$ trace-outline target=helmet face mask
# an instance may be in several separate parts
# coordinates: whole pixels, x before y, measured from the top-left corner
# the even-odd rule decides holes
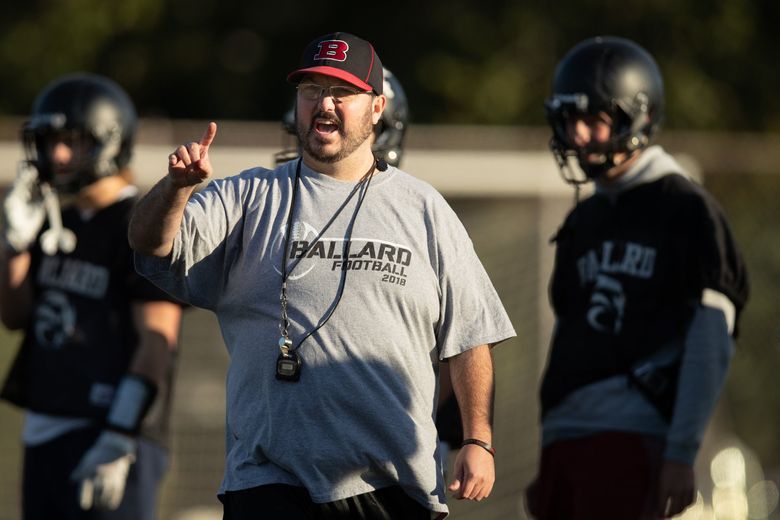
[[[397,167],[400,163],[403,152],[403,144],[409,115],[407,99],[401,84],[389,70],[384,68],[384,77],[383,92],[387,99],[387,103],[379,122],[375,125],[372,148],[375,156],[390,165]],[[292,107],[285,113],[282,119],[282,124],[287,142],[283,143],[283,149],[274,155],[274,160],[276,165],[298,158],[300,154],[300,143],[297,136],[295,102]],[[289,136],[293,136],[294,141],[293,145],[289,145]]]
[[[550,145],[566,181],[577,184],[597,178],[615,166],[615,155],[620,154],[633,155],[647,146],[659,127],[663,114],[663,81],[657,65],[648,52],[629,40],[615,37],[597,37],[580,43],[568,52],[556,69],[552,94],[545,103],[547,118],[553,132]],[[576,146],[570,136],[569,125],[579,117],[606,114],[612,121],[609,143]],[[569,157],[576,157],[587,178],[581,179],[571,173],[568,163]],[[593,154],[600,154],[603,160],[593,162]]]
[[[55,126],[39,125],[32,137],[35,148],[35,158],[46,158],[34,160],[39,172],[46,172],[39,177],[56,187],[60,192],[71,192],[65,187],[78,185],[83,172],[89,170],[94,160],[93,155],[96,148],[94,139],[80,129],[59,129]]]
[[[31,115],[22,130],[27,160],[38,169],[40,179],[54,186],[62,193],[73,193],[103,177],[115,174],[127,166],[130,161],[137,123],[137,116],[130,98],[117,84],[105,77],[89,74],[73,74],[56,80],[44,89],[35,101]],[[55,164],[52,152],[57,141],[66,142],[73,151],[73,159],[67,165]]]

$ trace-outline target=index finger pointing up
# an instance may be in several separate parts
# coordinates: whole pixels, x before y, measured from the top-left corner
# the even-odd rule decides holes
[[[217,131],[217,124],[214,122],[210,122],[200,141],[200,144],[204,151],[206,151],[215,138]]]

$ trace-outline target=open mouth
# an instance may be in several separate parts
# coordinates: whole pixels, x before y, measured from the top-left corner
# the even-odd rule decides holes
[[[581,160],[591,164],[602,164],[607,162],[611,149],[607,146],[595,144],[588,145],[590,146],[581,147],[577,150],[577,154]]]
[[[340,123],[337,119],[330,117],[315,117],[313,121],[313,127],[316,132],[321,135],[330,135],[335,133],[339,131],[340,127]]]
[[[591,164],[598,165],[606,163],[608,158],[606,154],[602,153],[588,153],[580,156],[588,163]]]
[[[331,121],[319,121],[315,123],[315,128],[318,133],[323,134],[331,134],[338,131],[338,124]]]

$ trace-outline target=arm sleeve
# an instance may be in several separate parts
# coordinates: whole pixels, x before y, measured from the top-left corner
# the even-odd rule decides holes
[[[689,276],[698,282],[699,300],[686,333],[674,412],[667,438],[666,458],[693,464],[707,424],[723,387],[734,348],[733,338],[737,336],[739,315],[748,298],[749,288],[745,265],[722,210],[708,194],[704,193],[697,203],[690,205],[698,212],[691,219],[695,248],[693,252]]]
[[[665,454],[666,458],[692,464],[698,451],[703,435],[724,383],[734,349],[728,329],[726,317],[722,309],[701,305],[696,309],[685,339],[684,350],[679,378],[676,404],[667,438]]]

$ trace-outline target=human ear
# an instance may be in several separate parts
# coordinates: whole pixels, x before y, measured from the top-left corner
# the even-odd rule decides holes
[[[387,99],[385,95],[378,95],[373,98],[372,105],[372,119],[374,126],[378,123],[385,108]]]

